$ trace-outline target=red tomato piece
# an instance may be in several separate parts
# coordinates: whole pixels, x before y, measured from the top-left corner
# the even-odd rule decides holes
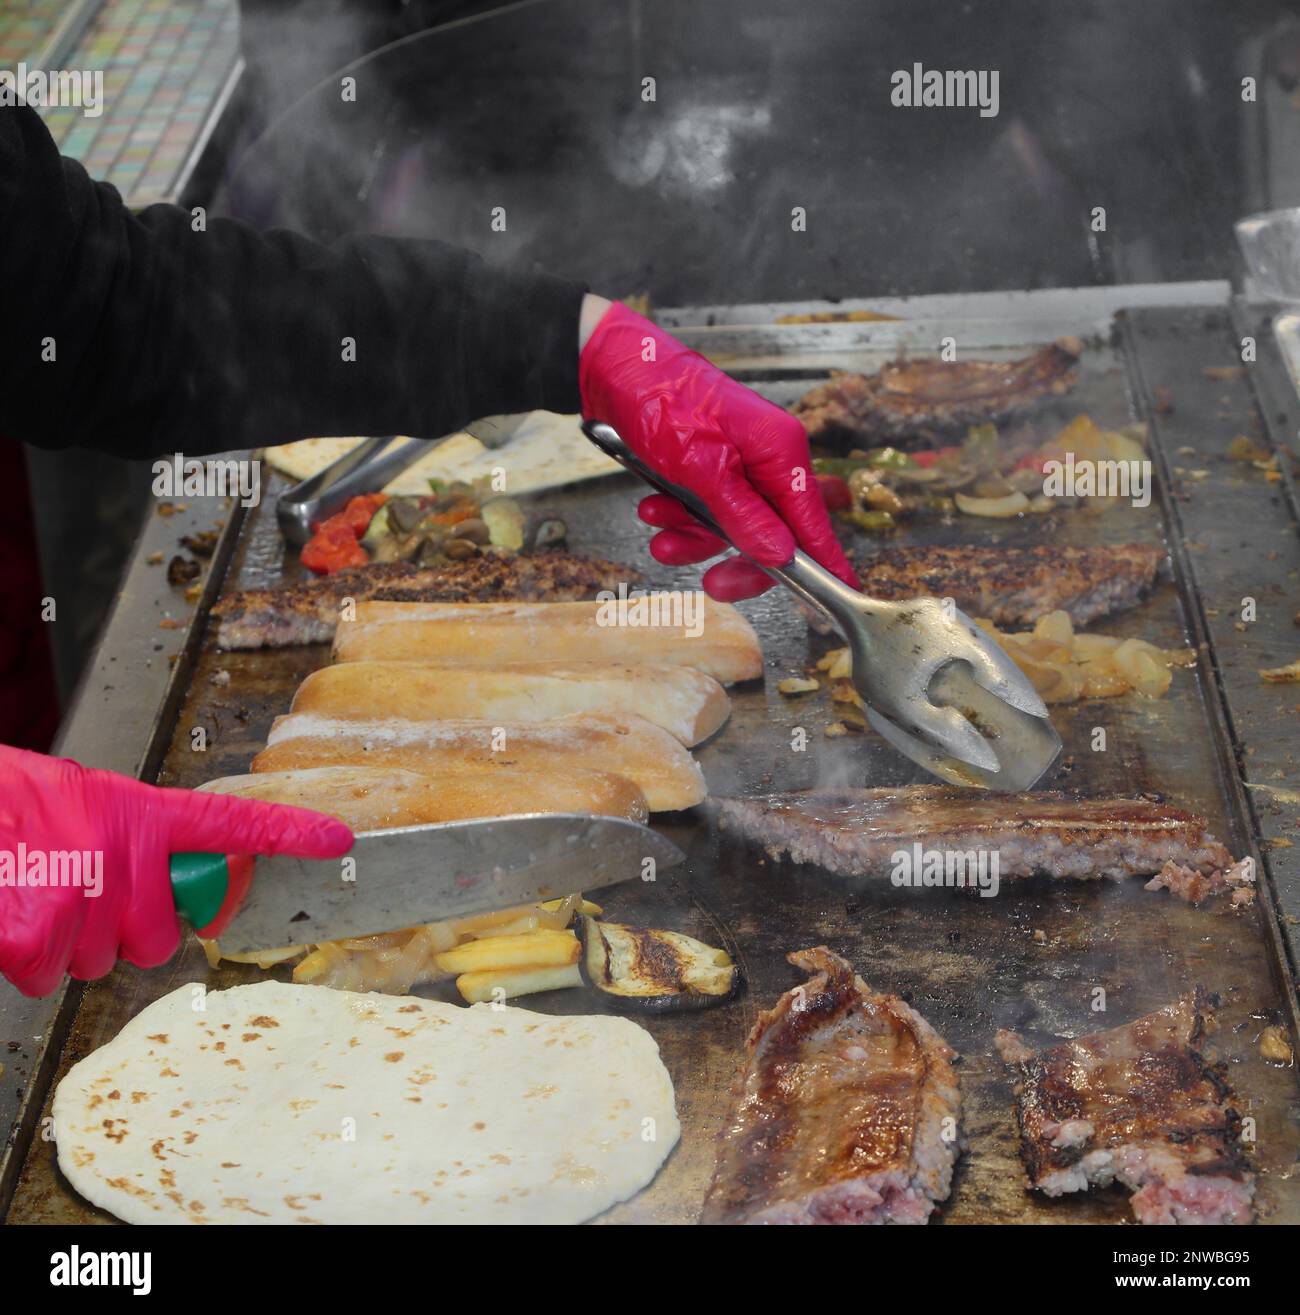
[[[1041,474],[1044,473],[1044,466],[1049,458],[1040,454],[1032,453],[1021,457],[1015,462],[1014,470],[1031,469]]]
[[[848,510],[853,504],[852,496],[847,482],[839,476],[818,473],[815,478],[825,506],[829,511]]]

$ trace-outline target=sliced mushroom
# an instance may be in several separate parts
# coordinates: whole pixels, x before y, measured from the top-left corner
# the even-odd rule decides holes
[[[411,532],[425,513],[417,500],[409,498],[392,498],[385,505],[388,523],[394,531],[404,534]]]
[[[523,539],[523,549],[528,552],[560,545],[567,540],[567,525],[562,519],[552,516],[535,515],[528,520]]]
[[[440,535],[427,534],[419,536],[419,542],[413,558],[417,565],[424,566],[437,565],[443,555],[444,543]]]
[[[475,517],[460,521],[453,528],[455,538],[468,540],[479,545],[487,545],[490,541],[490,532],[487,524],[480,518]]]

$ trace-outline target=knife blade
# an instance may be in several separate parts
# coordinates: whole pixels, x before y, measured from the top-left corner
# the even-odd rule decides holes
[[[282,856],[256,858],[253,879],[236,913],[218,932],[223,952],[238,954],[368,935],[590,891],[636,878],[652,879],[659,869],[677,865],[684,857],[676,846],[645,825],[619,818],[577,814],[530,814],[388,829],[360,834],[348,854],[338,859],[316,860]],[[208,918],[190,916],[189,909],[212,907],[211,895],[184,894],[176,860],[192,856],[173,856],[173,889],[179,910],[198,926]]]

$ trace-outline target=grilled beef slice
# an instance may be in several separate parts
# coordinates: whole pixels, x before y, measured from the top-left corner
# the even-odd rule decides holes
[[[897,360],[873,375],[840,373],[809,391],[791,408],[804,424],[812,442],[866,446],[875,443],[931,442],[959,433],[971,425],[1008,420],[1044,398],[1066,394],[1077,380],[1073,369],[1083,349],[1079,340],[1065,337],[1026,358],[1010,362],[973,361],[957,362]]]
[[[865,595],[886,601],[924,597],[953,598],[957,607],[971,615],[987,619],[1001,627],[1028,626],[1052,611],[1065,610],[1076,625],[1084,625],[1095,618],[1133,606],[1150,590],[1166,554],[1163,547],[1137,544],[1118,546],[1074,547],[1047,544],[1028,547],[921,546],[892,548],[855,559]]]
[[[1028,1187],[1053,1197],[1117,1181],[1132,1191],[1132,1213],[1141,1223],[1250,1223],[1255,1180],[1242,1153],[1239,1112],[1223,1065],[1209,1063],[1201,1053],[1202,1041],[1215,1022],[1205,993],[1199,986],[1185,998],[1126,1026],[1070,1041],[1035,1054],[1015,1033],[998,1032],[997,1049],[1019,1074],[1017,1111]]]
[[[1226,849],[1208,833],[1204,817],[1153,799],[1085,798],[1049,791],[1004,795],[937,786],[920,785],[890,788],[776,793],[751,799],[719,799],[720,827],[764,846],[771,858],[816,865],[842,875],[886,874],[893,854],[919,844],[929,850],[997,852],[1000,879],[1037,875],[1085,879],[1158,873],[1168,859],[1204,871],[1228,868],[1232,861]]]
[[[333,638],[342,599],[417,602],[569,601],[590,598],[603,589],[616,591],[619,584],[634,585],[641,577],[632,568],[598,558],[589,558],[554,549],[531,555],[503,556],[488,555],[426,567],[405,563],[382,563],[353,568],[294,586],[237,592],[221,600],[212,610],[217,621],[216,644],[221,649],[250,649],[327,642]]]
[[[747,1041],[748,1056],[720,1142],[718,1159],[701,1222],[813,1224],[924,1223],[950,1190],[953,1167],[958,1155],[959,1093],[951,1049],[919,1015],[896,996],[873,993],[847,962],[824,947],[789,954],[790,962],[814,976],[760,1016]]]

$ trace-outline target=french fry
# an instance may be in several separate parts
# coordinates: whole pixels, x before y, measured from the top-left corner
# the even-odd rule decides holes
[[[437,967],[443,971],[460,974],[493,969],[527,967],[557,967],[577,963],[580,951],[579,942],[572,931],[539,930],[516,935],[491,936],[468,942],[436,956]]]
[[[521,996],[539,992],[580,986],[583,980],[577,963],[564,966],[522,967],[498,968],[464,973],[457,977],[456,986],[462,997],[471,1004]]]

